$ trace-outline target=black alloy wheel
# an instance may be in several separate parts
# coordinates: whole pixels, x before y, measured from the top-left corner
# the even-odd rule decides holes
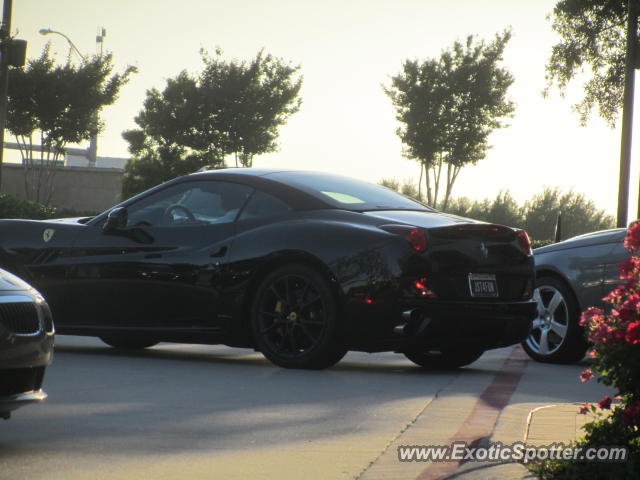
[[[123,334],[111,334],[109,335],[98,337],[106,344],[115,348],[135,350],[144,349],[156,345],[158,342],[152,339],[142,336]]]
[[[564,283],[555,277],[542,277],[536,280],[536,288],[533,296],[537,303],[537,316],[532,322],[529,334],[521,344],[529,356],[536,361],[548,363],[575,363],[584,357],[588,346],[584,330],[579,324],[580,310],[572,293]]]
[[[330,367],[339,361],[347,352],[342,342],[336,297],[325,279],[317,272],[303,265],[288,265],[274,271],[265,278],[258,288],[253,302],[251,319],[254,338],[257,346],[266,358],[275,364],[286,368],[319,369]]]
[[[475,349],[461,349],[450,349],[423,351],[414,351],[404,352],[405,356],[414,363],[426,369],[453,369],[465,366],[474,362],[482,356],[485,350]]]

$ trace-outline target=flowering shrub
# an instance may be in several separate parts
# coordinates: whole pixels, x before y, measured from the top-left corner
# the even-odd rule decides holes
[[[618,390],[615,399],[617,403],[612,405],[612,399],[607,395],[595,404],[584,404],[580,409],[580,413],[592,412],[596,418],[585,426],[586,436],[577,443],[582,447],[596,447],[608,445],[625,446],[629,448],[629,457],[626,463],[577,462],[544,462],[535,469],[542,479],[576,479],[623,478],[640,479],[640,257],[640,223],[634,223],[627,233],[624,244],[633,256],[619,264],[621,284],[603,299],[612,306],[609,314],[596,307],[590,307],[582,313],[580,323],[586,330],[593,349],[588,353],[592,358],[592,365],[581,373],[580,381],[588,381],[596,374],[599,381]]]
[[[589,341],[593,344],[593,351],[589,353],[593,358],[592,368],[582,373],[581,379],[585,380],[595,370],[604,384],[617,388],[624,413],[620,420],[624,419],[624,426],[640,425],[640,350],[640,258],[636,255],[640,247],[640,223],[634,223],[628,232],[623,245],[633,254],[630,258],[620,263],[619,268],[621,284],[603,299],[613,307],[608,315],[598,308],[590,307],[581,316],[580,324],[587,329]]]

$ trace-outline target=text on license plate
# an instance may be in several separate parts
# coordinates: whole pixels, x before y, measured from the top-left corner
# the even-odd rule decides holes
[[[469,273],[469,280],[470,292],[472,297],[497,297],[498,295],[497,282],[494,274],[477,274]]]

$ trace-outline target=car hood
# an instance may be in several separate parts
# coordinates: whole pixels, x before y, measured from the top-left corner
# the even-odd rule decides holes
[[[367,211],[362,213],[370,216],[425,228],[431,228],[442,227],[462,223],[485,223],[470,219],[435,211],[432,212],[428,211],[386,210],[384,211]]]
[[[18,277],[4,270],[0,269],[0,292],[10,292],[27,291],[32,290],[32,287],[27,283]]]
[[[535,249],[533,253],[538,254],[573,248],[597,245],[624,241],[623,240],[627,229],[623,228],[593,232],[578,236],[556,243]]]

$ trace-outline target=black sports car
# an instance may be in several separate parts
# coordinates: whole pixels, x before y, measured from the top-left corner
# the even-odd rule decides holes
[[[43,297],[29,285],[10,273],[0,269],[0,418],[8,419],[12,411],[24,405],[44,400],[47,396],[41,388],[46,367],[52,360],[53,353],[54,331],[51,313]]]
[[[534,263],[526,232],[443,214],[383,187],[335,175],[296,171],[273,171],[253,169],[223,169],[189,175],[161,184],[95,217],[55,221],[0,220],[0,265],[31,282],[46,296],[54,314],[59,334],[95,335],[114,347],[145,348],[161,341],[224,344],[257,349],[279,366],[298,368],[325,368],[338,362],[348,350],[401,352],[418,365],[449,367],[470,364],[486,350],[518,343],[525,337],[537,309],[533,297]]]

